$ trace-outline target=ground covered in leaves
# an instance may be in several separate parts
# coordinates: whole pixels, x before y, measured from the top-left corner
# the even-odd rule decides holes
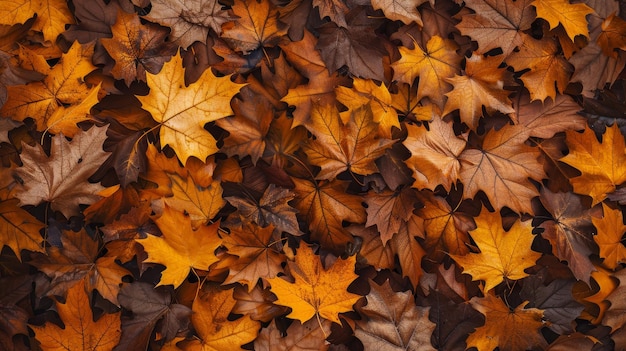
[[[614,0],[273,0],[14,0],[0,2],[0,345],[2,350],[457,350],[623,350],[626,346],[626,252],[623,207],[626,203],[625,98],[626,2]]]

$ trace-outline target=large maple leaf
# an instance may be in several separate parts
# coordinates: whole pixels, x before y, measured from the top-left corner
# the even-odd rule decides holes
[[[168,174],[171,181],[171,191],[173,196],[163,198],[163,202],[172,208],[188,214],[192,222],[192,226],[196,229],[199,225],[209,223],[226,203],[222,196],[223,191],[219,181],[213,181],[209,186],[204,187],[196,183],[191,175],[183,178],[176,174]]]
[[[391,64],[391,66],[394,70],[394,80],[410,84],[414,83],[415,78],[420,77],[418,86],[417,95],[418,100],[426,96],[430,97],[438,106],[443,107],[445,100],[444,94],[450,91],[450,85],[446,82],[445,78],[451,78],[460,71],[460,62],[461,58],[456,52],[457,46],[453,41],[436,36],[433,36],[426,45],[426,50],[424,50],[416,43],[414,43],[415,48],[411,49],[404,47],[399,47],[401,59]]]
[[[366,196],[365,201],[368,205],[366,210],[367,214],[367,218],[366,227],[375,225],[380,233],[381,239],[384,245],[399,231],[402,224],[407,222],[413,215],[414,205],[417,200],[414,190],[410,188],[405,188],[397,191],[385,191],[378,193],[370,193]]]
[[[469,232],[481,252],[464,255],[452,255],[450,256],[464,268],[463,272],[472,275],[474,280],[485,280],[484,292],[487,292],[499,284],[505,279],[518,280],[529,275],[524,270],[533,266],[541,254],[531,250],[531,245],[534,238],[530,221],[521,222],[516,221],[509,230],[505,232],[502,226],[502,217],[497,213],[493,213],[483,210],[481,214],[475,218],[476,229]]]
[[[566,131],[566,142],[570,153],[559,160],[581,170],[581,175],[570,179],[570,182],[574,188],[574,192],[592,197],[594,205],[604,200],[607,194],[614,192],[617,186],[626,181],[626,144],[617,124],[607,128],[602,137],[602,142],[598,141],[592,129],[586,127],[583,133],[572,131]]]
[[[14,1],[3,1],[0,5],[0,24],[11,25],[18,23],[23,23],[32,17],[36,15],[37,19],[33,25],[32,30],[42,31],[45,41],[54,42],[59,34],[65,30],[65,25],[75,23],[74,18],[68,7],[67,2],[62,0],[16,0]]]
[[[358,277],[354,272],[354,266],[356,262],[356,257],[352,256],[345,260],[339,259],[330,267],[325,270],[319,257],[313,253],[312,249],[304,244],[299,247],[295,256],[295,261],[288,261],[289,271],[294,280],[293,284],[280,277],[268,279],[271,286],[271,291],[279,297],[275,304],[291,307],[292,311],[287,317],[299,320],[303,323],[316,316],[327,319],[336,323],[340,324],[339,313],[351,311],[353,305],[361,296],[348,292],[346,288]]]
[[[214,252],[222,243],[217,234],[219,222],[213,224],[209,226],[201,226],[194,231],[191,225],[191,220],[182,213],[165,206],[163,213],[160,217],[155,219],[156,223],[163,235],[159,236],[150,235],[143,239],[137,239],[148,254],[148,258],[143,262],[158,263],[165,265],[166,267],[157,286],[171,284],[176,288],[185,280],[192,269],[208,270],[210,266],[218,260]]]
[[[573,41],[577,35],[582,35],[589,38],[588,23],[585,19],[586,15],[593,13],[593,9],[583,3],[571,4],[569,0],[535,0],[532,4],[536,9],[537,13],[537,17],[545,19],[549,24],[551,29],[557,27],[559,23],[563,26],[571,40]]]
[[[146,71],[153,74],[158,74],[166,60],[167,61],[175,54],[177,47],[172,42],[164,42],[169,33],[167,29],[152,23],[142,24],[137,14],[129,14],[120,10],[117,15],[117,20],[111,28],[113,38],[102,38],[100,41],[107,51],[115,61],[115,65],[111,70],[111,74],[118,79],[123,79],[128,86],[135,80],[146,81]]]
[[[270,46],[275,46],[279,41],[281,37],[287,34],[287,26],[278,19],[278,12],[271,2],[263,1],[259,2],[255,0],[235,0],[232,10],[235,15],[240,17],[233,22],[229,22],[223,25],[223,33],[221,37],[232,47],[238,51],[242,51],[245,55],[259,47]]]
[[[23,181],[23,188],[16,195],[22,204],[37,205],[44,201],[50,202],[52,210],[60,211],[68,218],[79,213],[79,204],[91,204],[100,199],[98,192],[104,189],[99,183],[91,183],[87,181],[102,164],[109,154],[101,149],[106,137],[106,127],[99,128],[94,126],[87,131],[77,133],[75,138],[70,142],[62,135],[53,136],[49,158],[39,145],[31,146],[25,144],[21,157],[23,165],[15,171]]]
[[[233,19],[232,17],[217,0],[151,0],[151,11],[144,18],[171,28],[172,32],[169,39],[182,47],[187,48],[196,41],[205,42],[210,29],[219,34],[223,31],[221,25]]]
[[[419,189],[430,189],[434,191],[437,186],[441,185],[448,191],[458,178],[461,165],[458,158],[466,146],[466,142],[461,136],[456,136],[451,123],[444,122],[441,118],[436,117],[428,125],[428,129],[424,126],[406,125],[408,135],[402,144],[411,152],[411,157],[405,162],[413,172],[414,181],[412,187]]]
[[[544,324],[542,320],[543,315],[543,311],[535,308],[524,308],[528,302],[522,303],[512,311],[500,298],[488,293],[484,298],[474,297],[469,301],[472,307],[485,315],[485,325],[475,330],[467,339],[467,348],[475,347],[480,351],[491,351],[499,346],[501,350],[526,350],[536,346],[545,345],[546,343],[540,331]]]
[[[366,350],[407,350],[426,351],[435,350],[431,344],[431,337],[436,325],[429,320],[429,308],[416,306],[410,292],[394,292],[391,288],[389,281],[385,281],[381,286],[370,281],[371,292],[366,296],[367,305],[357,309],[365,319],[357,320],[355,334],[363,343]]]
[[[541,164],[537,161],[539,154],[538,150],[524,144],[528,137],[530,131],[522,126],[506,125],[498,131],[491,130],[485,135],[481,149],[466,148],[459,157],[461,163],[460,178],[464,185],[464,197],[471,198],[480,190],[484,191],[495,208],[499,209],[505,206],[519,212],[533,213],[529,200],[538,195],[538,191],[529,179],[540,180],[545,177]]]
[[[321,170],[317,177],[319,179],[332,179],[342,172],[347,171],[362,175],[368,175],[378,171],[374,161],[384,153],[386,148],[390,147],[394,141],[378,137],[378,126],[373,121],[373,115],[371,109],[367,107],[351,111],[348,121],[342,121],[339,117],[339,113],[335,105],[316,105],[313,109],[310,122],[306,127],[317,137],[308,143],[305,149],[311,163],[320,166]]]
[[[102,315],[98,320],[94,321],[88,296],[83,283],[79,283],[68,291],[66,303],[55,302],[56,309],[64,325],[64,329],[50,322],[43,326],[29,325],[35,331],[35,337],[44,351],[80,350],[101,351],[111,351],[120,339],[120,312]]]
[[[512,2],[493,0],[466,0],[465,5],[475,11],[475,14],[463,15],[461,18],[461,22],[456,25],[463,35],[468,35],[474,40],[478,42],[478,47],[477,52],[482,54],[497,48],[501,48],[503,52],[504,56],[508,56],[515,48],[521,46],[528,35],[523,32],[529,29],[535,18],[535,14],[532,7],[529,6],[532,0],[520,0]]]
[[[343,220],[355,223],[363,223],[367,220],[365,210],[362,206],[360,197],[345,192],[345,183],[338,180],[317,184],[306,180],[294,179],[296,196],[294,205],[309,224],[313,240],[317,240],[327,249],[343,251],[346,244],[352,241],[352,236],[343,225]]]
[[[175,55],[170,62],[165,64],[159,74],[147,73],[147,83],[151,90],[148,96],[136,96],[142,102],[142,108],[150,112],[154,120],[160,124],[160,138],[162,146],[169,145],[173,148],[181,161],[185,164],[189,157],[194,156],[203,161],[209,156],[217,151],[216,141],[204,127],[206,123],[225,117],[233,113],[230,102],[234,95],[238,93],[242,85],[231,81],[230,76],[216,77],[209,68],[195,83],[185,86],[184,75],[181,55]]]
[[[236,302],[233,297],[233,290],[224,290],[214,286],[207,285],[200,292],[197,298],[194,299],[192,308],[193,312],[191,320],[198,334],[199,338],[186,343],[182,346],[185,351],[213,351],[232,350],[239,349],[241,345],[246,344],[254,340],[257,336],[260,325],[260,323],[251,319],[248,315],[232,320],[229,316]]]

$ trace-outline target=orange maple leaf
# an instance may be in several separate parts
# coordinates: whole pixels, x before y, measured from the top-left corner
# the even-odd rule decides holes
[[[294,280],[293,284],[280,277],[267,279],[271,286],[271,291],[279,297],[275,304],[291,307],[292,311],[287,317],[299,320],[303,323],[316,316],[341,324],[338,313],[351,311],[353,305],[361,296],[348,292],[346,288],[358,277],[354,272],[354,266],[356,262],[356,256],[350,256],[347,260],[337,259],[333,265],[327,269],[323,267],[319,256],[315,255],[312,249],[303,244],[298,249],[295,256],[295,261],[288,261],[289,271]]]
[[[621,262],[626,262],[626,247],[623,243],[623,235],[626,231],[626,225],[623,224],[623,215],[622,211],[613,209],[607,206],[603,202],[602,207],[604,216],[600,219],[592,217],[592,221],[597,230],[597,234],[593,237],[600,250],[599,255],[604,259],[603,263],[610,269],[616,269]]]
[[[567,0],[535,0],[532,4],[536,9],[537,13],[537,17],[547,20],[550,26],[550,29],[554,29],[560,23],[566,31],[570,39],[573,41],[577,35],[582,35],[589,38],[588,23],[585,19],[586,15],[593,13],[593,9],[583,3],[572,4]]]

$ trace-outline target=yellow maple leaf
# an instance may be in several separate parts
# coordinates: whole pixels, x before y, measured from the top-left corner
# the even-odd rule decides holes
[[[21,262],[21,251],[26,250],[38,252],[45,252],[41,244],[43,240],[39,232],[45,226],[28,212],[19,207],[19,200],[11,198],[4,201],[0,201],[0,244],[8,246],[16,255]]]
[[[469,231],[471,236],[481,252],[464,255],[451,255],[452,258],[464,268],[463,272],[472,276],[474,280],[485,280],[484,292],[487,292],[502,282],[504,278],[516,281],[529,275],[523,270],[533,266],[541,254],[531,250],[531,245],[534,238],[530,221],[521,222],[516,221],[507,233],[503,230],[500,213],[484,211],[476,218],[476,230]]]
[[[301,245],[295,256],[295,262],[289,261],[288,264],[295,283],[291,283],[280,277],[268,279],[271,285],[271,291],[279,297],[275,304],[291,307],[292,311],[287,317],[300,320],[303,324],[316,315],[340,324],[338,313],[351,311],[353,305],[361,296],[348,292],[346,288],[358,277],[354,272],[354,266],[356,262],[356,256],[350,256],[347,260],[338,259],[329,269],[324,269],[319,256],[315,255],[311,248]]]
[[[158,74],[147,73],[147,83],[151,90],[148,96],[136,96],[142,102],[142,108],[150,112],[154,120],[160,124],[160,138],[162,146],[170,145],[184,164],[190,156],[194,156],[203,161],[218,150],[215,140],[209,132],[204,129],[204,124],[233,114],[230,102],[233,96],[237,94],[243,85],[231,81],[230,76],[216,77],[210,69],[205,70],[199,80],[185,87],[184,72],[181,55],[175,55],[170,62],[166,63]]]
[[[531,5],[536,7],[537,17],[545,19],[550,24],[550,29],[554,29],[560,22],[572,41],[578,35],[582,35],[589,38],[588,23],[585,16],[595,11],[584,3],[572,4],[567,0],[535,0]]]
[[[570,178],[570,182],[574,188],[574,192],[592,197],[594,205],[604,200],[607,194],[612,193],[618,185],[626,181],[626,148],[624,138],[616,124],[607,128],[600,143],[596,137],[594,131],[587,127],[583,134],[573,131],[566,131],[566,142],[570,153],[559,160],[581,171],[581,176]]]
[[[74,18],[68,7],[68,3],[63,0],[18,0],[14,1],[2,1],[0,4],[0,24],[11,25],[24,22],[36,15],[37,19],[33,25],[32,29],[43,32],[44,39],[48,41],[54,42],[59,34],[65,31],[65,25],[75,23]]]
[[[622,211],[612,209],[603,203],[602,206],[604,215],[601,219],[592,217],[592,221],[598,232],[594,237],[595,242],[597,243],[600,251],[599,255],[604,259],[603,263],[610,269],[616,269],[621,262],[626,262],[626,247],[623,243],[622,239],[623,235],[626,231],[626,227],[623,223],[623,216]]]
[[[148,258],[144,262],[164,264],[166,268],[162,273],[161,281],[156,286],[172,284],[176,288],[185,280],[191,269],[208,270],[210,266],[219,260],[213,252],[222,244],[217,234],[219,223],[217,222],[209,226],[202,226],[194,231],[191,226],[191,219],[180,212],[173,209],[166,205],[162,215],[154,220],[161,231],[163,235],[159,236],[150,235],[143,239],[136,239],[144,248],[148,254]]]

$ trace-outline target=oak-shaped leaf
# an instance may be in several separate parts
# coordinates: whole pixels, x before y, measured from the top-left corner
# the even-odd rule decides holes
[[[626,262],[626,247],[623,241],[623,236],[626,231],[626,225],[623,224],[623,216],[622,211],[613,209],[607,206],[603,202],[602,206],[603,210],[603,217],[600,219],[593,217],[592,221],[597,230],[597,234],[593,238],[598,245],[599,249],[599,254],[603,261],[604,265],[611,269],[616,269],[622,263]]]
[[[351,111],[349,115],[349,120],[342,120],[337,109],[334,105],[314,105],[311,117],[311,122],[306,126],[315,136],[315,140],[310,140],[305,149],[311,163],[320,166],[321,170],[317,176],[318,179],[332,179],[342,172],[347,171],[362,175],[368,175],[379,171],[374,161],[384,153],[386,148],[390,147],[394,141],[378,137],[378,126],[373,121],[372,109],[367,106]]]
[[[528,30],[535,18],[535,12],[533,7],[529,6],[532,0],[519,0],[511,3],[503,2],[496,0],[467,0],[464,4],[476,12],[473,14],[466,14],[461,17],[461,22],[456,25],[462,34],[470,36],[472,39],[478,42],[478,47],[477,52],[481,54],[497,48],[501,49],[505,57],[509,55],[515,48],[521,46],[528,36],[523,32]]]
[[[425,351],[435,350],[431,343],[431,336],[436,326],[429,318],[429,307],[416,306],[411,292],[394,292],[387,279],[381,286],[370,280],[371,291],[366,295],[367,305],[356,308],[363,319],[357,320],[355,334],[362,342],[366,351],[375,350],[408,350]]]
[[[74,350],[109,351],[117,344],[120,338],[121,331],[120,312],[102,315],[98,320],[94,321],[90,302],[83,283],[80,282],[69,289],[64,304],[57,300],[55,304],[59,316],[63,322],[64,328],[50,322],[42,326],[30,325],[35,333],[35,338],[39,343],[42,349],[51,351]]]
[[[173,302],[173,291],[167,287],[155,287],[149,284],[141,282],[135,282],[131,284],[125,284],[120,290],[118,297],[121,306],[132,312],[132,316],[122,317],[122,332],[119,344],[115,347],[116,351],[145,349],[148,345],[151,337],[155,330],[160,333],[165,341],[173,339],[179,330],[186,330],[191,311],[189,307]]]
[[[593,13],[593,9],[583,3],[572,4],[567,0],[536,0],[531,3],[536,9],[537,17],[545,19],[549,24],[551,30],[561,24],[572,41],[579,34],[589,38],[588,21],[585,19],[586,15]]]
[[[321,320],[321,325],[318,320],[312,319],[304,323],[295,320],[286,330],[286,335],[283,335],[276,325],[274,319],[268,327],[262,329],[254,344],[255,350],[260,351],[289,350],[314,350],[323,351],[328,350],[330,344],[325,341],[326,338],[325,331],[330,330],[331,322],[327,320]]]
[[[52,246],[47,249],[48,256],[41,257],[30,263],[52,279],[47,295],[65,296],[67,290],[77,284],[83,285],[88,293],[95,289],[106,299],[119,306],[117,297],[123,277],[131,273],[115,262],[115,257],[98,257],[100,246],[98,241],[91,238],[84,229],[78,232],[64,231],[61,235],[61,247]]]
[[[127,86],[136,80],[146,81],[146,72],[158,74],[164,63],[169,60],[175,54],[177,47],[173,43],[164,41],[169,33],[167,29],[153,23],[142,24],[137,14],[129,14],[120,10],[117,15],[117,20],[111,28],[113,37],[99,39],[111,57],[116,61],[111,71],[112,76],[117,79],[123,79]]]
[[[327,249],[342,252],[348,242],[352,242],[352,236],[344,227],[343,222],[362,223],[366,222],[366,213],[361,204],[362,200],[359,196],[350,194],[345,192],[346,183],[338,180],[327,182],[313,183],[309,181],[300,179],[294,179],[296,196],[294,206],[309,225],[312,239],[318,241]]]
[[[271,224],[264,228],[252,223],[243,223],[238,227],[230,227],[230,233],[226,235],[222,235],[222,245],[228,249],[228,254],[234,255],[238,257],[236,261],[228,265],[229,275],[223,284],[228,284],[236,282],[247,285],[249,293],[256,285],[257,281],[261,278],[274,278],[282,270],[281,263],[286,260],[285,256],[280,250],[273,235],[274,228]]]
[[[23,187],[16,195],[22,205],[37,205],[44,201],[49,202],[52,209],[61,212],[66,218],[79,214],[79,204],[91,204],[100,199],[98,192],[104,189],[99,183],[91,183],[86,181],[102,164],[110,153],[103,151],[102,146],[106,137],[106,127],[99,127],[93,126],[87,131],[77,133],[72,141],[68,141],[62,134],[52,137],[52,143],[49,158],[40,145],[24,145],[21,157],[23,165],[16,170],[17,175],[23,180]]]
[[[295,194],[287,189],[270,184],[258,201],[250,196],[243,197],[229,196],[226,198],[233,206],[237,207],[240,217],[246,221],[255,223],[263,227],[271,225],[279,232],[286,232],[292,235],[301,235],[303,234],[299,227],[296,215],[298,211],[288,203],[294,199]]]
[[[231,99],[238,93],[242,85],[231,81],[230,76],[216,77],[210,69],[205,70],[199,80],[185,87],[184,74],[181,55],[176,55],[170,61],[166,63],[158,74],[147,73],[147,83],[151,90],[148,96],[136,96],[142,102],[142,108],[150,112],[154,120],[158,122],[161,127],[159,133],[162,146],[170,145],[184,164],[190,156],[194,156],[203,161],[218,150],[215,139],[203,127],[207,123],[233,114],[230,104]]]
[[[188,47],[196,41],[205,42],[210,29],[220,34],[222,30],[222,24],[232,20],[232,16],[223,7],[217,0],[151,0],[151,11],[144,18],[149,20],[171,28],[171,34],[169,40],[184,48]]]
[[[191,321],[199,337],[183,344],[183,350],[188,351],[216,351],[240,349],[240,346],[248,343],[252,341],[257,337],[260,327],[260,323],[251,319],[249,315],[243,316],[233,321],[229,316],[236,302],[233,296],[233,290],[228,290],[212,285],[205,285],[200,292],[197,298],[193,301]]]
[[[541,203],[552,216],[552,220],[544,221],[539,227],[544,229],[542,236],[551,242],[552,253],[561,260],[567,261],[569,268],[577,279],[588,282],[592,272],[595,268],[589,256],[597,250],[593,242],[592,234],[593,230],[589,211],[579,196],[570,192],[566,193],[553,193],[546,189],[542,189],[540,199]]]
[[[525,144],[529,134],[529,130],[521,126],[506,125],[499,130],[491,130],[486,133],[480,149],[466,148],[459,157],[461,164],[459,179],[464,183],[463,193],[465,198],[471,198],[480,190],[484,191],[494,208],[499,209],[506,206],[517,212],[533,213],[529,201],[538,194],[537,188],[528,179],[541,180],[546,176],[541,165],[538,161],[539,153],[537,149]]]
[[[405,162],[412,171],[414,180],[412,187],[419,189],[429,189],[434,191],[436,187],[440,185],[448,191],[459,177],[461,164],[458,158],[466,146],[466,142],[462,137],[455,135],[452,124],[445,122],[437,116],[427,126],[406,125],[408,136],[402,143],[412,155]]]
[[[153,219],[161,231],[163,236],[150,235],[142,239],[136,239],[144,248],[149,257],[143,262],[152,263],[159,263],[165,265],[166,267],[157,286],[171,284],[176,288],[185,280],[192,269],[208,270],[211,265],[218,261],[214,251],[221,245],[221,240],[217,234],[219,222],[207,226],[203,225],[196,230],[192,229],[191,219],[179,211],[173,209],[166,205],[161,216]]]
[[[39,231],[45,226],[28,212],[22,209],[18,206],[19,200],[11,198],[0,202],[0,244],[8,246],[15,254],[20,261],[21,259],[22,250],[26,250],[36,252],[45,252],[42,244],[43,239]]]
[[[498,347],[502,350],[508,350],[521,351],[538,346],[547,346],[545,340],[539,330],[544,326],[543,317],[543,311],[536,308],[525,308],[528,302],[524,302],[518,306],[512,311],[502,300],[491,293],[487,293],[485,297],[474,297],[469,301],[473,308],[485,315],[485,324],[481,327],[475,330],[467,339],[467,348],[476,347],[478,351],[491,351]]]
[[[537,258],[542,257],[540,253],[531,250],[531,245],[534,238],[530,221],[521,222],[516,220],[508,231],[503,230],[501,214],[483,210],[481,214],[475,218],[476,230],[469,231],[471,236],[481,252],[464,255],[450,255],[453,259],[463,267],[463,272],[472,276],[473,280],[485,280],[484,292],[487,292],[505,280],[518,280],[529,275],[524,270],[535,265]]]
[[[314,254],[313,249],[303,244],[297,249],[294,261],[288,261],[289,271],[295,282],[291,283],[281,277],[267,279],[271,286],[271,290],[278,298],[275,304],[291,307],[292,311],[287,317],[296,319],[303,323],[311,319],[315,316],[340,324],[339,313],[352,311],[354,303],[362,297],[347,291],[348,286],[358,277],[354,272],[356,260],[355,256],[351,256],[346,259],[337,259],[331,267],[324,268],[320,257]]]
[[[245,55],[260,47],[268,47],[275,46],[279,41],[281,37],[287,34],[287,25],[281,22],[278,18],[278,13],[272,2],[251,0],[235,0],[232,9],[233,13],[240,18],[233,21],[225,23],[222,27],[223,33],[221,37],[234,49],[241,52]]]
[[[575,300],[573,293],[573,287],[576,280],[556,279],[545,286],[543,276],[539,274],[535,274],[523,280],[523,286],[519,296],[523,299],[530,302],[525,306],[543,310],[545,320],[549,322],[548,328],[559,334],[564,335],[572,333],[575,325],[574,320],[579,317],[584,307],[582,304]]]
[[[445,101],[445,94],[451,90],[449,83],[444,79],[451,78],[456,74],[460,72],[460,64],[461,58],[456,52],[457,46],[455,42],[438,36],[434,36],[426,43],[426,50],[422,49],[417,43],[414,43],[414,49],[410,49],[403,46],[399,47],[401,59],[391,64],[394,71],[394,80],[410,84],[414,83],[415,78],[420,77],[418,85],[417,96],[417,101],[426,96],[430,97],[435,104],[442,108]]]
[[[574,188],[574,192],[592,197],[594,205],[604,200],[607,195],[615,191],[617,186],[626,181],[626,143],[618,125],[614,123],[613,127],[607,127],[600,143],[596,137],[594,131],[587,127],[582,134],[572,130],[566,132],[566,142],[570,153],[559,160],[580,170],[582,175],[569,179]]]

